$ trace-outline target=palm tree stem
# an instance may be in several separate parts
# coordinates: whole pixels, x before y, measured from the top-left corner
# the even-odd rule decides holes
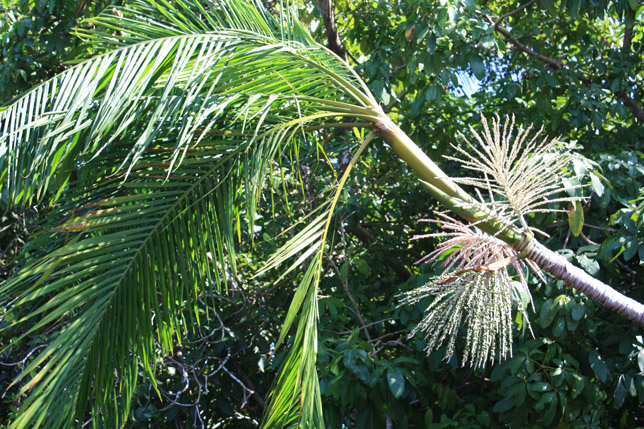
[[[527,245],[521,255],[533,261],[540,267],[565,283],[569,287],[580,291],[609,309],[644,327],[644,305],[624,295],[593,277],[583,270],[573,265],[561,255],[554,252],[533,238]]]
[[[459,199],[451,197],[446,194],[429,183],[422,181],[421,182],[435,199],[461,217],[474,224],[477,228],[486,233],[494,236],[500,239],[514,248],[525,248],[528,241],[533,239],[532,234],[525,234],[512,226],[503,223],[499,221],[490,213],[478,208],[476,204],[466,203]]]
[[[449,196],[457,198],[467,202],[473,201],[472,197],[455,183],[389,118],[383,112],[379,116],[379,122],[375,124],[381,138],[385,140],[398,155],[418,174],[421,179],[429,183]]]
[[[536,240],[531,234],[520,231],[495,219],[492,215],[477,207],[476,201],[445,174],[405,133],[383,114],[380,118],[380,122],[375,124],[379,134],[406,163],[418,174],[434,198],[460,216],[475,223],[477,228],[500,239],[512,247],[523,257],[532,260],[540,267],[565,283],[568,287],[578,290],[611,310],[644,327],[644,305],[624,295],[575,266],[562,256],[550,250]]]

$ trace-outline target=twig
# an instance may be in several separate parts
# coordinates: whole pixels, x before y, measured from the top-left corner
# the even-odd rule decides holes
[[[596,245],[599,244],[591,240],[582,232],[580,232],[580,238],[588,244],[592,245]]]
[[[586,223],[583,224],[584,228],[588,228],[602,231],[612,233],[616,233],[619,232],[615,229],[607,227],[602,227]],[[556,228],[563,225],[563,226],[567,225],[567,221],[556,221],[546,226],[545,229],[551,229]]]
[[[524,9],[530,6],[537,1],[535,0],[530,0],[529,2],[512,11],[506,13],[500,16],[494,24],[494,27],[496,27],[505,19],[510,16],[514,15]]]
[[[38,350],[40,349],[48,346],[48,344],[43,344],[36,347],[29,352],[22,360],[17,362],[11,363],[0,362],[0,365],[7,366],[16,366],[21,365],[28,360],[30,356]]]
[[[630,275],[631,279],[631,285],[633,288],[637,286],[637,272],[629,267],[628,264],[627,264],[623,262],[619,259],[615,259],[615,261],[619,267],[625,271]]]
[[[0,259],[2,259],[5,255],[12,247],[15,241],[19,238],[21,234],[19,234],[14,237],[13,238],[4,250],[0,255]]]
[[[354,312],[358,318],[361,325],[361,329],[363,329],[367,338],[370,343],[371,339],[365,323],[362,317],[358,306],[349,289],[348,282],[342,279],[341,273],[339,269],[335,263],[330,255],[327,255],[329,262],[339,278],[343,288],[349,299],[353,307]]]
[[[371,356],[375,356],[387,347],[390,346],[399,346],[404,348],[410,351],[413,351],[410,347],[398,340],[393,340],[395,341],[390,341],[386,343],[383,343],[382,347],[381,347],[377,350],[371,354]]]
[[[364,329],[387,321],[393,320],[393,318],[387,318],[378,321],[367,324],[363,327],[358,328],[360,329]],[[328,332],[337,335],[348,335],[352,333],[353,332],[352,330],[340,331],[336,331],[325,329],[325,332]],[[322,299],[322,296],[318,297]]]
[[[0,229],[0,233],[4,232],[7,229],[15,225],[18,222],[13,222],[1,228]]]
[[[400,334],[404,333],[408,330],[404,329],[400,329],[402,330],[399,330],[387,333],[373,340],[373,343],[376,344],[379,342],[380,342],[385,338]]]
[[[255,425],[259,427],[259,422],[256,420],[248,416],[245,416],[240,413],[236,411],[235,410],[235,415],[226,418],[217,423],[212,426],[213,429],[217,428],[225,424],[227,421],[232,420],[249,420]]]
[[[227,373],[230,377],[242,387],[243,395],[243,401],[240,408],[244,408],[246,405],[250,396],[253,396],[255,392],[247,387],[246,386],[242,381],[233,374],[225,367],[223,367],[223,371]]]
[[[347,280],[343,280],[339,269],[330,256],[329,256],[332,266],[340,279],[341,283],[353,306],[357,316],[368,340],[370,343],[371,338],[365,323],[363,319],[358,306],[349,289],[348,282]],[[348,257],[346,237],[344,225],[344,220],[341,220],[339,230],[345,258]]]
[[[266,405],[265,399],[260,395],[249,377],[240,367],[237,362],[233,362],[233,368],[239,376],[249,388],[252,391],[256,401],[260,408],[263,410],[265,409]]]

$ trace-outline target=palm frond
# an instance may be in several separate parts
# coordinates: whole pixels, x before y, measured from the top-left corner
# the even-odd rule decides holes
[[[15,383],[32,376],[20,393],[33,390],[22,406],[14,427],[64,427],[85,416],[88,397],[91,402],[91,413],[96,422],[108,415],[107,426],[113,427],[125,423],[140,364],[151,374],[155,359],[155,337],[160,341],[164,354],[172,351],[174,338],[180,339],[187,327],[186,318],[200,319],[195,303],[204,289],[215,287],[223,291],[228,283],[227,276],[234,275],[233,223],[236,197],[241,189],[241,178],[234,174],[234,151],[239,152],[240,141],[212,142],[188,153],[181,166],[172,173],[172,181],[166,181],[166,163],[157,162],[164,155],[162,151],[148,152],[124,185],[119,178],[106,178],[96,183],[80,179],[73,195],[64,198],[58,212],[67,219],[49,225],[29,247],[41,254],[36,263],[26,266],[2,288],[2,293],[18,297],[12,309],[19,314],[35,303],[37,307],[16,323],[31,323],[23,336],[38,332],[58,321],[61,325],[55,339],[29,365]],[[105,412],[105,404],[119,402],[123,405],[117,414]],[[226,156],[221,156],[230,146],[233,150]],[[30,322],[39,315],[40,321]]]
[[[306,260],[312,258],[291,303],[276,347],[284,341],[294,320],[301,310],[297,331],[285,363],[281,369],[270,397],[263,424],[264,428],[303,427],[324,428],[319,382],[316,371],[317,347],[318,291],[326,242],[334,210],[351,170],[369,143],[375,138],[375,134],[370,134],[362,141],[333,191],[333,199],[318,209],[322,212],[271,257],[262,271],[267,271],[281,265],[287,260],[297,255],[299,257],[286,271],[282,277]]]
[[[91,413],[95,423],[111,427],[124,424],[140,363],[148,373],[153,370],[155,337],[167,353],[186,327],[186,318],[200,319],[195,302],[205,287],[227,288],[227,276],[236,275],[233,226],[242,214],[252,230],[259,191],[272,163],[289,145],[307,141],[307,134],[323,126],[347,126],[340,121],[348,116],[370,124],[379,119],[374,98],[347,64],[312,39],[287,7],[275,18],[258,3],[233,0],[219,2],[173,1],[131,1],[128,7],[108,11],[88,23],[101,28],[78,31],[100,53],[24,94],[0,111],[0,188],[11,205],[49,198],[59,206],[40,235],[29,246],[31,253],[24,267],[0,289],[0,295],[16,297],[14,308],[27,335],[54,326],[53,340],[13,384],[23,383],[21,393],[29,393],[14,426],[67,427]],[[321,257],[336,197],[307,237],[300,234],[277,262],[309,247],[314,258],[290,308],[281,342],[300,311],[300,320],[287,365],[281,370],[266,421],[273,421],[276,409],[303,412],[298,421],[322,425],[319,389],[315,368],[317,333],[317,294]],[[74,171],[80,179],[69,179]]]
[[[7,198],[16,204],[39,199],[48,191],[58,191],[66,182],[71,169],[98,156],[127,135],[132,144],[128,156],[123,159],[119,168],[129,171],[153,141],[169,131],[176,137],[174,150],[170,158],[172,168],[190,144],[198,144],[209,132],[241,130],[253,138],[280,131],[280,125],[299,117],[298,123],[348,116],[372,120],[377,115],[367,106],[377,104],[351,68],[311,39],[299,25],[295,31],[282,22],[298,22],[273,18],[262,7],[232,0],[219,5],[208,3],[207,10],[196,1],[181,2],[179,8],[163,8],[164,3],[136,2],[133,7],[124,9],[126,16],[104,15],[96,19],[96,23],[109,26],[111,33],[84,33],[90,42],[98,44],[104,53],[79,64],[35,88],[5,108],[0,114],[0,183]],[[207,24],[196,24],[194,9],[213,14]],[[260,118],[254,129],[246,129],[251,118]],[[238,113],[221,118],[234,105]],[[164,14],[148,15],[151,9],[162,9]]]

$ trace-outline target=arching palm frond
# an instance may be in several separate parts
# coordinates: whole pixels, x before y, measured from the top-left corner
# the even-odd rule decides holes
[[[28,335],[59,322],[58,334],[14,383],[33,376],[20,392],[33,391],[21,407],[21,414],[15,422],[16,427],[27,427],[34,423],[46,427],[64,427],[86,415],[87,398],[92,398],[92,415],[97,419],[105,416],[100,411],[105,401],[123,394],[122,416],[106,414],[117,421],[104,422],[112,428],[127,415],[131,395],[136,384],[139,357],[145,370],[151,373],[154,366],[156,336],[166,354],[172,351],[174,334],[187,328],[179,322],[186,317],[199,317],[197,312],[190,312],[183,303],[195,303],[204,286],[225,289],[227,272],[223,267],[234,266],[233,227],[229,220],[235,218],[235,199],[240,178],[230,173],[235,167],[231,156],[222,156],[217,144],[214,149],[203,146],[187,155],[181,166],[172,173],[172,181],[164,182],[167,164],[159,161],[159,152],[144,157],[126,183],[121,185],[119,178],[107,178],[92,185],[94,178],[80,179],[73,195],[66,197],[53,219],[30,246],[39,256],[34,263],[25,267],[4,286],[4,292],[19,297],[14,306],[14,311],[37,304],[20,323],[40,317],[23,335]]]
[[[321,213],[305,228],[288,242],[269,259],[263,271],[267,271],[280,265],[293,256],[300,255],[298,259],[285,271],[282,277],[312,255],[314,259],[310,263],[300,283],[289,309],[276,348],[283,342],[300,308],[302,309],[296,335],[289,354],[277,378],[275,388],[271,394],[269,404],[262,427],[277,428],[297,426],[306,427],[324,427],[318,377],[316,373],[318,305],[317,298],[326,239],[334,209],[344,185],[354,165],[366,147],[376,135],[372,133],[363,140],[333,191],[333,199],[318,209]]]
[[[35,88],[5,108],[0,115],[2,126],[0,161],[0,182],[8,199],[16,203],[33,201],[48,191],[62,189],[69,173],[79,161],[84,162],[97,156],[131,131],[134,124],[146,124],[132,141],[129,154],[119,167],[129,169],[162,131],[172,131],[176,142],[171,159],[173,164],[190,144],[196,144],[215,125],[239,131],[254,114],[266,115],[276,100],[290,100],[290,104],[281,103],[283,117],[290,121],[299,116],[304,120],[348,116],[370,119],[377,115],[366,106],[376,103],[350,68],[326,49],[314,43],[299,25],[288,26],[294,19],[274,19],[258,5],[253,6],[240,1],[230,1],[219,7],[214,3],[207,3],[207,8],[191,1],[182,3],[156,20],[150,9],[163,9],[163,5],[155,2],[135,2],[133,7],[123,9],[123,18],[106,13],[92,22],[108,26],[114,31],[108,34],[83,32],[89,41],[97,44],[103,53],[79,64]],[[203,18],[210,26],[196,25],[191,10],[204,9]],[[237,113],[225,121],[218,120],[234,101]],[[257,10],[252,19],[245,13],[250,10]],[[258,101],[267,109],[258,112]],[[262,128],[254,129],[254,136],[261,134]]]
[[[213,2],[183,1],[170,3],[135,0],[126,8],[111,10],[88,23],[101,28],[78,31],[100,53],[25,94],[0,111],[0,184],[3,196],[12,204],[40,201],[46,194],[58,206],[30,247],[30,257],[12,279],[0,287],[0,295],[16,297],[13,308],[27,335],[54,326],[57,334],[14,383],[23,383],[21,393],[28,393],[14,426],[67,427],[84,418],[89,411],[96,424],[111,426],[125,423],[140,361],[147,372],[153,369],[155,337],[166,353],[171,351],[173,335],[182,333],[184,317],[200,317],[193,304],[206,287],[226,288],[226,276],[235,274],[234,224],[239,216],[245,216],[252,232],[257,198],[270,165],[288,146],[321,126],[348,126],[340,121],[347,116],[367,124],[377,121],[376,103],[352,70],[332,53],[316,44],[287,9],[275,18],[258,4],[241,1]],[[288,409],[288,421],[322,426],[321,404],[315,369],[317,333],[317,286],[329,215],[326,211],[322,223],[313,221],[313,236],[298,235],[295,247],[282,250],[280,263],[299,253],[315,254],[291,306],[283,334],[300,311],[297,335],[271,400],[269,416]],[[266,426],[285,424],[268,417]],[[118,403],[116,414],[109,409]]]

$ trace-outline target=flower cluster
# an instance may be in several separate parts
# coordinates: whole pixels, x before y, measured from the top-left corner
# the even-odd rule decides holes
[[[426,285],[403,295],[401,304],[414,304],[428,297],[432,298],[422,320],[414,329],[411,337],[422,331],[428,340],[426,351],[430,353],[447,343],[445,359],[453,357],[459,334],[464,333],[463,363],[482,368],[488,361],[502,360],[512,354],[512,309],[513,297],[519,304],[518,309],[525,314],[522,295],[531,301],[526,274],[531,270],[543,280],[538,266],[532,261],[522,259],[514,248],[495,236],[488,234],[477,227],[477,223],[465,224],[444,213],[438,213],[438,218],[427,222],[439,224],[441,232],[413,237],[416,238],[439,237],[444,239],[436,249],[418,262],[433,262],[442,257],[443,274],[431,278]],[[546,210],[544,206],[576,199],[571,197],[557,197],[562,190],[561,173],[571,157],[570,153],[559,150],[560,145],[556,140],[540,139],[542,129],[530,138],[531,127],[514,129],[514,118],[507,118],[503,125],[498,117],[492,120],[492,126],[483,118],[483,131],[479,133],[470,128],[479,148],[463,137],[469,146],[467,150],[454,146],[462,158],[448,157],[471,171],[479,172],[482,176],[456,179],[458,183],[474,186],[481,201],[474,204],[501,224],[516,226],[525,233],[535,229],[528,227],[525,218],[528,214]],[[483,201],[482,193],[489,195],[489,201]],[[550,205],[548,211],[557,210]]]

